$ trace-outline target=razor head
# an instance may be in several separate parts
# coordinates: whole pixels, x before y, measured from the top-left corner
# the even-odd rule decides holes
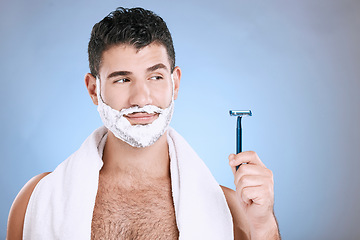
[[[252,116],[252,114],[251,110],[230,110],[229,112],[230,116],[241,116],[239,117],[246,116]]]

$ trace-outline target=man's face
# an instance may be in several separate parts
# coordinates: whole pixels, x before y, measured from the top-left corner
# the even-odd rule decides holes
[[[99,73],[101,88],[101,94],[103,101],[114,109],[119,110],[135,106],[143,107],[146,105],[154,105],[163,109],[167,108],[171,102],[172,92],[173,85],[172,85],[170,64],[166,49],[162,44],[153,43],[139,50],[130,45],[122,44],[112,47],[103,53],[101,65]],[[148,124],[153,122],[158,116],[158,114],[138,113],[126,115],[126,117],[132,125],[139,124]],[[174,78],[175,88],[174,96],[176,99],[178,90],[180,78],[180,70],[175,68],[175,74]]]

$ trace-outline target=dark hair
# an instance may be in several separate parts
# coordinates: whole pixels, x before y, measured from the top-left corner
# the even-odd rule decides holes
[[[172,38],[166,24],[162,18],[151,11],[140,8],[123,8],[121,7],[112,12],[99,22],[95,24],[92,30],[90,40],[88,46],[88,52],[90,72],[94,76],[98,76],[103,52],[115,45],[120,44],[129,44],[133,46],[138,50],[154,42],[160,43],[166,48],[170,64],[171,70],[173,72],[175,65],[175,53]]]

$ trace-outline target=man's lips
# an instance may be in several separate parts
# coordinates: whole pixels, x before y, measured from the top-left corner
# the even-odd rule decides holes
[[[146,124],[150,124],[151,123],[157,118],[159,114],[157,113],[153,113],[151,114],[143,112],[139,112],[141,113],[134,113],[126,115],[123,116],[126,117],[132,125],[142,124],[142,125]]]

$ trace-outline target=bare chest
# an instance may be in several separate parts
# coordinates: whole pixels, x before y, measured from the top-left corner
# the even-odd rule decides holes
[[[91,235],[91,239],[178,239],[178,230],[176,225],[175,214],[172,197],[170,184],[161,184],[154,186],[150,185],[146,187],[138,188],[134,188],[130,190],[125,189],[120,186],[113,186],[106,184],[100,182],[95,204],[92,222]]]

